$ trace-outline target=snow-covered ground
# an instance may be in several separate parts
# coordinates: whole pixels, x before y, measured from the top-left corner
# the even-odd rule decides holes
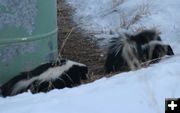
[[[95,35],[96,38],[105,38],[105,40],[115,36],[112,34],[115,34],[123,31],[134,32],[138,31],[140,29],[145,28],[150,29],[155,28],[161,32],[161,37],[165,42],[170,43],[173,47],[174,51],[179,52],[174,48],[179,48],[178,43],[180,43],[180,12],[179,14],[180,8],[180,1],[178,0],[67,0],[67,3],[71,5],[74,9],[75,13],[73,17],[74,21],[79,25],[77,26],[88,32]]]
[[[67,3],[71,5],[75,10],[74,21],[78,23],[80,27],[88,32],[94,33],[96,38],[105,38],[105,40],[111,37],[110,31],[115,33],[127,29],[131,32],[143,27],[150,28],[155,27],[162,32],[161,36],[164,41],[172,46],[176,56],[162,61],[149,67],[134,71],[119,74],[110,78],[103,78],[92,83],[84,85],[71,89],[67,88],[59,90],[54,90],[46,94],[42,93],[34,95],[30,93],[24,93],[13,97],[1,98],[0,96],[0,113],[64,113],[134,113],[164,113],[165,105],[165,98],[180,97],[180,57],[180,44],[180,37],[180,1],[178,0],[123,0],[123,3],[118,2],[122,0],[67,0]],[[139,20],[133,23],[133,15],[136,15],[139,8],[144,11]],[[124,23],[130,22],[134,24],[127,25],[121,24],[126,20],[128,21]],[[143,9],[144,5],[148,7],[148,9]],[[127,19],[121,19],[125,17]]]

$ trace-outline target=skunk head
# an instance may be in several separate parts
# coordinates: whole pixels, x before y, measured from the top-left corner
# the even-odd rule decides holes
[[[153,52],[152,58],[154,59],[155,58],[164,57],[162,56],[169,55],[174,55],[174,53],[171,47],[169,46],[171,45],[164,45],[159,44],[155,45],[155,46],[152,52]]]
[[[151,41],[151,42],[147,44],[142,47],[143,49],[143,53],[145,56],[146,60],[150,60],[160,58],[166,55],[174,55],[174,53],[171,47],[170,46],[170,45],[165,44],[159,41]]]

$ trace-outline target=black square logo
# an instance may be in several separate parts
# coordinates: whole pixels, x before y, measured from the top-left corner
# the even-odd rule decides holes
[[[180,98],[167,98],[165,101],[165,113],[180,113]]]

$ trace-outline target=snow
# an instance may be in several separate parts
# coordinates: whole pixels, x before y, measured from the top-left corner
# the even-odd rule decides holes
[[[173,48],[177,48],[177,45],[180,41],[180,25],[179,27],[180,21],[180,12],[179,14],[180,8],[180,4],[179,0],[125,0],[67,0],[67,4],[69,4],[74,8],[75,12],[73,19],[78,25],[81,28],[87,32],[89,32],[93,34],[95,34],[95,38],[105,38],[105,42],[109,42],[106,40],[115,36],[110,34],[110,32],[117,33],[124,31],[135,32],[139,30],[137,29],[145,28],[149,29],[154,28],[158,29],[162,34],[161,35],[162,39],[166,42],[170,43]],[[137,14],[141,16],[140,20],[136,21],[135,23],[131,24],[127,30],[126,26],[134,19],[132,18],[137,15]],[[104,42],[101,41],[100,45],[103,45]],[[119,2],[117,1],[124,1],[123,3]],[[124,26],[124,23],[128,24]],[[177,52],[179,51],[174,50]]]
[[[155,27],[162,32],[161,36],[164,42],[170,44],[175,52],[176,56],[163,60],[159,63],[136,71],[121,73],[109,78],[103,78],[94,82],[76,87],[71,89],[67,88],[59,90],[54,90],[47,93],[41,93],[34,95],[29,92],[12,97],[2,98],[0,96],[0,113],[60,113],[117,113],[163,113],[165,109],[165,98],[180,97],[180,69],[179,71],[180,63],[180,45],[177,43],[180,43],[179,33],[180,27],[180,0],[124,0],[123,3],[116,6],[112,1],[119,1],[117,0],[67,0],[67,3],[73,7],[75,11],[73,18],[75,22],[79,24],[79,27],[89,32],[95,33],[95,38],[104,38],[107,40],[112,37],[110,31],[116,33],[122,30],[133,32],[142,27],[150,28]],[[149,14],[142,15],[142,18],[127,29],[120,24],[121,16],[116,13],[112,12],[114,9],[124,11],[127,18],[131,19],[137,10],[134,10],[146,3],[150,3],[150,12],[145,12]]]
[[[144,113],[144,112],[149,113],[164,113],[164,106],[165,98],[172,97],[176,97],[176,98],[180,96],[180,82],[179,84],[180,77],[179,75],[180,71],[176,68],[168,68],[171,67],[180,67],[180,62],[174,62],[180,59],[179,57],[175,57],[167,60],[162,61],[161,63],[152,65],[152,66],[135,71],[120,74],[110,78],[105,78],[95,81],[95,82],[70,89],[66,88],[62,90],[54,90],[46,94],[44,93],[40,93],[33,96],[30,92],[18,95],[14,97],[0,98],[0,113],[26,113],[28,110],[28,113],[41,113],[39,112],[48,113],[55,113],[59,112],[66,113],[116,113],[120,112],[127,113],[135,112]]]

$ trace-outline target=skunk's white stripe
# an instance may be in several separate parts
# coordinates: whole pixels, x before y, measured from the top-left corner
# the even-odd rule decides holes
[[[27,88],[30,84],[38,78],[39,77],[35,77],[29,80],[23,80],[15,84],[15,86],[14,86],[12,91],[11,94],[12,95],[18,94],[17,93],[21,90]]]
[[[149,43],[142,45],[142,49],[148,48],[146,47],[148,46],[152,46],[152,47],[156,45],[162,45],[163,46],[168,44],[165,44],[160,41],[150,41]]]
[[[140,67],[140,63],[138,59],[137,60],[137,56],[133,53],[137,53],[136,43],[134,42],[129,42],[125,44],[123,48],[122,55],[122,56],[125,60],[130,68],[132,70],[136,69]]]
[[[34,77],[28,80],[23,80],[15,84],[11,93],[13,95],[19,92],[20,90],[25,89],[32,83],[36,80],[38,80],[42,82],[51,80],[55,80],[56,79],[60,76],[66,71],[72,67],[73,65],[86,66],[86,65],[79,63],[68,60],[65,65],[55,67],[51,68],[50,68],[38,76],[36,77]]]

